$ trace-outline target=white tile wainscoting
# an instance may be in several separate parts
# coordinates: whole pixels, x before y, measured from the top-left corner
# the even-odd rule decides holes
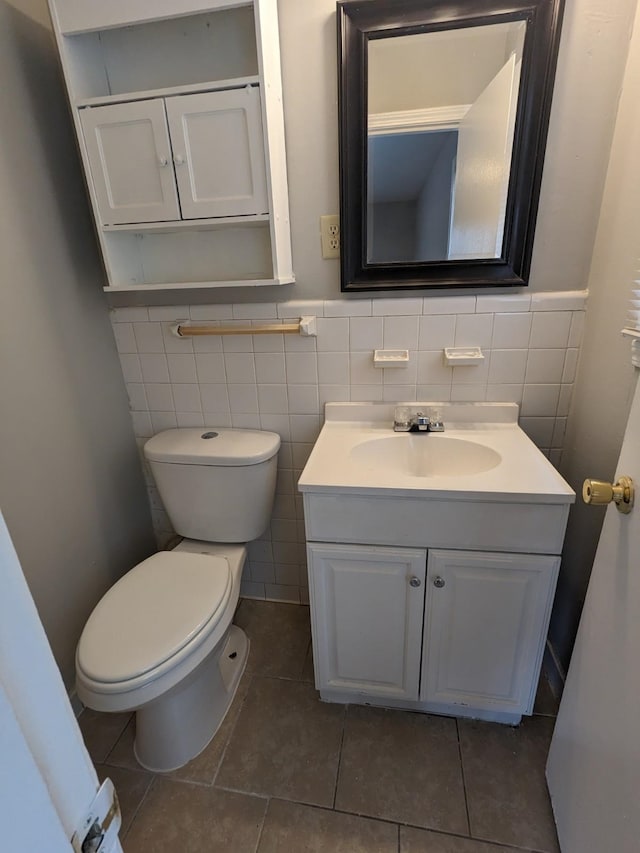
[[[582,335],[587,291],[495,296],[463,296],[304,301],[272,303],[117,308],[112,311],[113,327],[128,393],[135,432],[141,446],[153,434],[166,428],[229,426],[277,431],[282,439],[276,500],[270,529],[250,547],[242,593],[247,597],[308,602],[303,510],[295,485],[320,429],[324,404],[330,401],[505,401],[521,403],[521,426],[554,463],[559,464]],[[169,329],[176,320],[208,321],[225,325],[284,321],[304,315],[318,316],[318,337],[282,335],[176,338]],[[481,366],[445,367],[442,350],[446,346],[481,346],[486,357]],[[409,349],[410,359],[408,368],[373,368],[372,350],[383,347]],[[147,469],[150,500],[160,546],[172,537],[172,529]]]

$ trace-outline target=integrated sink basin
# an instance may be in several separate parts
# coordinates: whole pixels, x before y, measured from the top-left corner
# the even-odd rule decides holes
[[[491,470],[500,464],[502,458],[499,452],[492,448],[472,440],[448,437],[440,433],[417,434],[413,433],[399,433],[388,436],[367,439],[354,446],[350,453],[350,460],[359,466],[365,466],[370,470],[389,470],[416,477],[458,477],[477,474]]]
[[[325,423],[299,480],[300,492],[436,498],[458,501],[475,500],[526,503],[570,504],[575,499],[574,492],[518,425],[518,405],[505,403],[411,403],[411,409],[439,409],[446,431],[422,434],[393,432],[394,405],[381,403],[328,403],[325,409]]]

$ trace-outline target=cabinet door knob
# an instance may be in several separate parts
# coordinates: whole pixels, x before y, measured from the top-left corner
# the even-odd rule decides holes
[[[445,585],[445,580],[440,576],[436,576],[433,582],[435,587],[438,588],[443,588]]]
[[[168,158],[166,157],[162,156],[158,158],[159,164],[162,167],[166,167],[168,164]]]
[[[410,586],[413,588],[417,588],[421,586],[421,580],[419,577],[413,576],[410,580]]]
[[[181,155],[175,155],[173,159],[174,159],[174,163],[176,166],[180,166],[184,164],[185,160],[183,156]]]

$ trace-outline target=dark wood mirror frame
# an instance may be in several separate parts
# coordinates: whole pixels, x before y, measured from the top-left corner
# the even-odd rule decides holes
[[[425,288],[526,286],[529,274],[564,0],[341,0],[337,5],[338,18],[341,260],[341,290],[348,292]],[[526,21],[526,28],[506,211],[502,257],[498,259],[387,263],[368,263],[366,242],[367,132],[367,47],[369,40],[376,38],[507,22]]]

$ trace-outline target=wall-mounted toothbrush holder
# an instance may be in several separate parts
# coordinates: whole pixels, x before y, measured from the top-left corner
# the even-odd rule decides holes
[[[444,347],[444,361],[446,365],[453,367],[467,365],[479,365],[483,362],[485,357],[480,347]]]

